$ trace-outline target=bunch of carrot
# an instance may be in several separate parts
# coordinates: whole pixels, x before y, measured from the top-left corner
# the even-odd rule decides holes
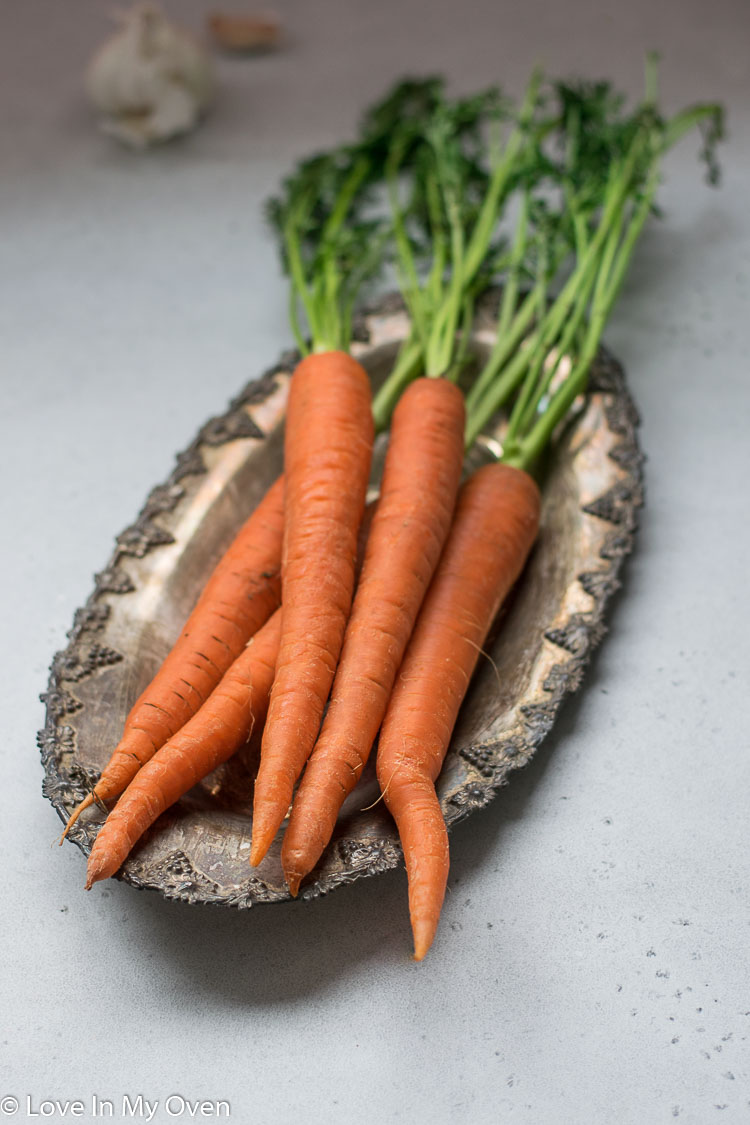
[[[666,121],[657,114],[654,69],[650,63],[645,100],[629,114],[607,85],[558,85],[545,93],[541,75],[534,73],[518,111],[492,90],[469,99],[449,100],[438,80],[404,83],[367,115],[358,144],[307,161],[288,179],[270,209],[291,283],[290,322],[303,356],[290,381],[283,475],[242,529],[211,579],[169,658],[128,715],[122,740],[89,797],[71,815],[65,832],[87,805],[116,800],[89,856],[87,886],[116,872],[138,839],[167,807],[246,742],[254,728],[264,726],[254,801],[251,864],[259,865],[292,807],[282,846],[282,865],[292,895],[317,862],[377,740],[377,777],[404,847],[416,960],[425,956],[436,931],[448,875],[448,842],[435,787],[459,709],[494,616],[522,570],[536,536],[540,509],[539,476],[545,450],[586,385],[586,377],[638,236],[653,207],[661,156],[689,127],[703,125],[710,159],[721,128],[718,108],[700,105]],[[362,285],[392,259],[411,318],[411,332],[374,402],[367,374],[348,352],[354,306]],[[500,275],[504,282],[496,344],[483,368],[466,388],[467,345],[476,295]],[[501,409],[508,417],[503,455],[461,484],[465,450]],[[363,521],[375,431],[391,429],[377,504]],[[503,237],[503,217],[510,198],[519,201],[512,238]],[[390,204],[387,218],[375,206],[382,184]]]

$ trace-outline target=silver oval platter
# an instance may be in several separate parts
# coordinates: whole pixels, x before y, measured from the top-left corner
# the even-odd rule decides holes
[[[168,480],[152,490],[136,522],[117,537],[116,548],[85,606],[76,613],[67,648],[54,657],[46,694],[46,724],[38,737],[45,772],[44,791],[63,820],[94,783],[118,740],[129,707],[151,679],[180,630],[206,578],[241,523],[281,471],[284,412],[293,353],[241,392],[224,414],[208,421],[178,460]],[[586,661],[603,632],[603,615],[624,555],[629,552],[642,498],[642,459],[637,440],[637,416],[618,363],[601,351],[592,370],[589,393],[558,442],[545,472],[542,529],[526,570],[487,643],[488,660],[481,660],[463,707],[437,787],[448,825],[487,804],[513,771],[526,763],[551,727],[564,695],[579,686]],[[189,793],[155,824],[124,866],[119,876],[136,887],[156,889],[169,898],[242,907],[289,898],[280,866],[280,835],[261,866],[249,868],[253,768],[259,751],[252,741],[244,752]],[[336,833],[321,862],[301,889],[301,897],[315,897],[343,883],[399,865],[401,853],[395,828],[379,797],[372,763],[341,811]],[[409,325],[400,301],[390,296],[359,317],[352,351],[368,370],[375,385],[385,377]],[[480,357],[492,343],[497,294],[490,293],[482,304],[474,331],[474,351]],[[96,807],[82,816],[70,837],[87,854],[105,814]]]

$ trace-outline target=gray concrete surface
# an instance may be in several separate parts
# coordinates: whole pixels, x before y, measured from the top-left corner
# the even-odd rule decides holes
[[[2,973],[0,1094],[19,1098],[18,1121],[47,1099],[72,1100],[110,1099],[123,1121],[123,1095],[160,1102],[152,1121],[190,1120],[190,1110],[167,1096],[227,1101],[242,1125],[510,1122],[549,1125],[744,1122],[750,1120],[748,845],[748,347],[750,244],[750,10],[744,0],[492,2],[277,0],[290,37],[276,56],[220,63],[221,95],[211,119],[189,142],[139,158],[98,134],[81,93],[81,67],[108,27],[104,3],[26,0],[4,5],[0,51],[0,253],[2,596]],[[661,49],[665,104],[720,97],[730,109],[724,186],[713,193],[703,185],[689,141],[670,157],[662,195],[665,218],[644,240],[606,340],[626,365],[642,413],[649,502],[608,635],[578,695],[535,760],[488,809],[454,831],[452,877],[439,938],[423,965],[411,964],[403,872],[368,881],[318,902],[234,913],[182,907],[113,883],[83,894],[83,859],[75,847],[52,848],[60,824],[40,793],[41,772],[34,743],[48,664],[119,532],[201,423],[289,343],[283,289],[260,203],[297,156],[347,135],[364,104],[402,73],[445,72],[460,90],[498,79],[516,92],[535,59],[564,74],[606,75],[637,91],[643,51]],[[194,25],[209,5],[173,0],[172,9]]]

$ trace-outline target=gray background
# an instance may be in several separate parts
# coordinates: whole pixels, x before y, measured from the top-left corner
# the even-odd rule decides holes
[[[0,51],[2,434],[2,826],[2,1095],[67,1098],[180,1095],[228,1100],[240,1123],[358,1122],[732,1123],[750,1120],[748,944],[747,564],[748,278],[750,171],[749,7],[743,0],[577,0],[566,2],[278,0],[290,36],[284,49],[263,59],[220,62],[221,93],[211,120],[185,143],[139,157],[98,134],[81,91],[81,69],[108,27],[105,3],[4,0]],[[363,106],[403,73],[445,72],[458,91],[498,80],[518,93],[534,60],[564,74],[606,75],[637,93],[644,49],[662,49],[664,105],[721,98],[730,110],[724,186],[714,193],[701,182],[694,139],[669,156],[662,199],[666,219],[647,231],[606,339],[625,364],[643,416],[649,492],[638,543],[611,615],[611,630],[584,683],[535,760],[490,807],[453,831],[453,873],[438,939],[424,964],[411,963],[403,872],[361,882],[317,903],[259,908],[243,914],[173,905],[113,882],[83,894],[84,861],[75,847],[52,848],[60,823],[40,794],[41,772],[34,744],[48,664],[119,532],[203,421],[288,346],[284,290],[260,205],[295,158],[349,135]],[[196,26],[209,5],[172,1],[171,11]]]

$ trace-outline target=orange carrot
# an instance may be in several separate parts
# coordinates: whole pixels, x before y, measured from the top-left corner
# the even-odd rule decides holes
[[[66,824],[63,839],[82,811],[95,802],[108,802],[121,794],[142,766],[196,713],[249,640],[280,604],[280,570],[283,528],[284,482],[281,476],[245,523],[214,570],[180,636],[153,680],[135,703],[126,720],[122,737],[93,791],[77,806]]]
[[[462,488],[451,533],[406,652],[381,731],[377,757],[377,774],[383,797],[396,822],[404,852],[409,884],[409,900],[415,959],[422,960],[434,939],[445,891],[449,864],[447,834],[435,787],[461,704],[493,618],[519,575],[536,536],[539,518],[539,491],[533,479],[523,471],[504,464],[493,464],[480,469]]]
[[[462,470],[465,411],[462,393],[446,379],[422,378],[411,384],[400,399],[393,417],[377,512],[373,520],[361,577],[358,585],[324,724],[296,795],[282,847],[282,863],[291,894],[296,895],[300,881],[313,867],[330,839],[339,809],[361,775],[387,707],[395,676],[449,530]]]
[[[374,437],[369,379],[363,368],[344,351],[311,353],[297,366],[290,385],[285,438],[285,520],[282,571],[283,594],[282,633],[277,667],[261,749],[261,761],[255,788],[251,864],[260,863],[289,809],[293,788],[314,745],[340,653],[354,589],[358,530],[363,514]]]
[[[281,627],[281,611],[277,610],[233,663],[204,705],[136,774],[100,830],[88,860],[86,888],[114,874],[120,867],[137,841],[162,813],[198,782],[225,761],[248,740],[253,730],[265,717],[278,649]]]

